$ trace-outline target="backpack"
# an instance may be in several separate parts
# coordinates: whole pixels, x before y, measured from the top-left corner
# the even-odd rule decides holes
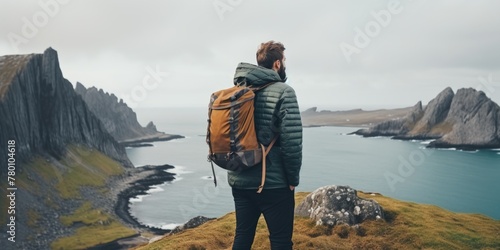
[[[211,95],[208,111],[208,125],[206,139],[209,149],[208,159],[211,163],[215,187],[217,184],[213,163],[224,169],[232,171],[242,171],[257,165],[262,162],[262,179],[257,193],[261,192],[265,183],[266,161],[266,157],[278,137],[276,135],[267,148],[262,144],[258,142],[255,128],[254,117],[254,104],[255,92],[260,90],[272,84],[272,82],[257,88],[239,84],[227,89],[219,90]]]

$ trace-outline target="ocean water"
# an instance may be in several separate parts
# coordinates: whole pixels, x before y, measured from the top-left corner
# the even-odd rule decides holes
[[[475,213],[483,214],[495,219],[500,219],[500,150],[485,150],[470,152],[424,148],[428,141],[400,141],[387,138],[364,138],[347,134],[358,129],[347,127],[317,127],[304,129],[303,160],[300,184],[296,191],[312,191],[324,185],[347,185],[358,190],[375,192],[402,200],[435,205],[454,212]],[[156,109],[136,109],[141,125],[153,120],[159,130],[168,133],[185,135],[185,139],[153,143],[155,147],[127,148],[127,154],[136,167],[149,164],[170,164],[176,167],[170,171],[176,174],[176,180],[165,184],[153,187],[148,194],[131,200],[131,212],[141,223],[157,227],[172,228],[196,216],[219,217],[235,209],[225,171],[215,166],[218,186],[214,187],[210,164],[207,160],[208,148],[205,141],[207,110],[203,108],[161,108]]]

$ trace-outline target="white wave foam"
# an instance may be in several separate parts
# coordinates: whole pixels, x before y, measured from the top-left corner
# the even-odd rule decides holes
[[[476,153],[480,151],[478,150],[472,150],[474,151],[466,150],[462,150],[463,152],[468,153]]]
[[[131,203],[135,203],[142,202],[144,197],[151,196],[149,195],[139,195],[137,196],[129,199],[130,204]]]
[[[423,140],[425,141],[421,141],[420,144],[427,145],[434,141],[435,140]]]
[[[183,179],[182,177],[177,177],[173,180],[168,182],[169,184],[177,182]]]
[[[344,135],[348,136],[361,137],[363,137],[361,135],[346,133]]]
[[[457,151],[457,149],[455,148],[437,148],[438,150],[453,151]]]
[[[193,173],[193,171],[190,171],[186,170],[186,167],[182,166],[175,165],[174,168],[165,170],[167,172],[176,174],[178,177],[178,175],[187,174]]]
[[[147,190],[148,195],[150,193],[160,192],[165,190],[164,189],[160,187],[165,185],[166,184],[162,184],[160,185],[155,185],[151,186],[149,190]]]
[[[161,229],[168,230],[172,230],[176,228],[176,227],[181,225],[182,224],[170,223],[169,224],[165,224],[160,226]]]

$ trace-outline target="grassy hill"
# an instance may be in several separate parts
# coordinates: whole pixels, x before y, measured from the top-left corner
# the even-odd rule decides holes
[[[482,215],[453,213],[436,206],[401,201],[380,195],[372,195],[358,192],[359,197],[374,199],[384,208],[388,221],[367,221],[356,227],[337,226],[332,229],[324,226],[316,226],[314,222],[307,218],[296,217],[293,237],[294,249],[500,249],[500,221]],[[182,249],[198,250],[205,249],[230,249],[234,237],[235,221],[235,213],[230,213],[222,217],[204,224],[197,228],[187,230],[176,235],[166,236],[160,240],[147,245],[135,248],[139,250]],[[252,249],[269,249],[268,232],[264,221],[261,216]],[[308,193],[301,192],[296,195],[297,204],[304,199]]]
[[[19,237],[25,237],[8,246],[15,246],[20,249],[46,249],[49,244],[51,249],[83,249],[125,237],[136,235],[136,231],[125,225],[113,214],[110,189],[108,182],[111,177],[121,175],[126,171],[120,164],[96,150],[76,145],[70,145],[64,157],[58,159],[45,155],[36,157],[29,162],[20,166],[16,177],[17,193],[18,197],[16,207],[16,224],[19,231]],[[6,220],[6,213],[2,213],[0,219],[3,225]],[[3,211],[7,211],[3,201],[0,207]]]

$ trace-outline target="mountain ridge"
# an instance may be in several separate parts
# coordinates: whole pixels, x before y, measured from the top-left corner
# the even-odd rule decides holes
[[[148,141],[148,142],[164,140],[168,140],[176,138],[183,138],[183,136],[166,134],[166,133],[158,131],[155,124],[151,121],[144,127],[139,124],[136,113],[121,99],[119,99],[114,94],[103,91],[105,90],[94,87],[87,88],[81,83],[77,81],[75,88],[75,92],[83,98],[89,108],[101,121],[109,133],[120,143],[126,145],[130,145],[136,142],[136,143]]]

